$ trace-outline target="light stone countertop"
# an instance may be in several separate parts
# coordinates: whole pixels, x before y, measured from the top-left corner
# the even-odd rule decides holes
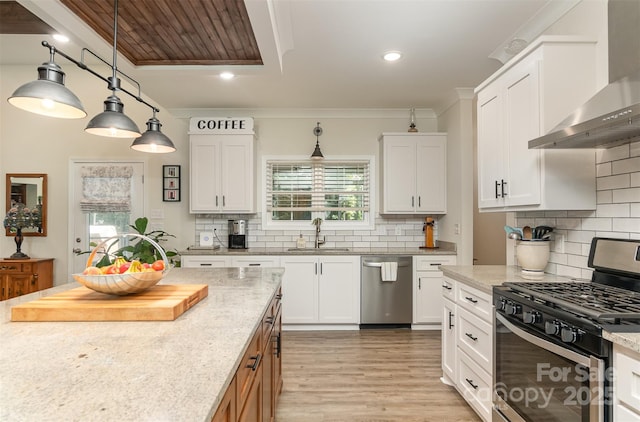
[[[206,248],[196,248],[179,251],[179,255],[230,255],[235,256],[250,255],[311,255],[401,255],[456,255],[456,244],[449,242],[437,242],[437,249],[424,249],[416,247],[400,248],[347,248],[348,250],[339,247],[335,248],[322,246],[318,248],[309,247],[304,249],[293,250],[289,247],[283,247],[236,249],[218,248],[220,249]]]
[[[550,274],[545,274],[542,280],[532,280],[523,278],[519,267],[514,266],[494,265],[479,265],[457,266],[441,266],[444,275],[474,287],[488,294],[492,294],[492,287],[501,285],[505,282],[548,282],[561,281],[566,282],[577,280],[566,277]]]
[[[0,303],[2,314],[5,318],[0,325],[0,421],[209,421],[233,377],[237,366],[282,278],[283,268],[176,268],[169,272],[160,284],[209,284],[208,296],[174,321],[108,322],[15,322],[5,321],[11,306],[79,286],[73,283]]]
[[[498,265],[477,265],[475,266],[441,266],[444,275],[474,287],[486,293],[492,294],[492,287],[501,285],[505,282],[528,282],[537,281],[522,278],[519,267]],[[610,332],[603,329],[603,337],[611,342],[625,347],[640,353],[640,333],[632,333]],[[538,281],[550,282],[557,281],[589,281],[582,279],[574,279],[566,277],[549,274],[545,274],[544,278]]]

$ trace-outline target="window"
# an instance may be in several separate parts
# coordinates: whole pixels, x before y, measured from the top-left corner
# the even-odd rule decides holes
[[[370,226],[371,159],[325,160],[318,162],[307,160],[286,160],[266,159],[266,170],[265,227],[296,228],[306,227],[316,217],[324,220],[325,227],[341,228]]]

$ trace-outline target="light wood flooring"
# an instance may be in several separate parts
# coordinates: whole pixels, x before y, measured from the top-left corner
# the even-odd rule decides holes
[[[283,370],[284,388],[279,400],[276,422],[283,422],[397,422],[437,421],[442,422],[473,422],[481,420],[459,395],[454,388],[441,383],[441,350],[440,331],[383,330],[371,329],[356,331],[305,332],[291,331],[283,332]]]

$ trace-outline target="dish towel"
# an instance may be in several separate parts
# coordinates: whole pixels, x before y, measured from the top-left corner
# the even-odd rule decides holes
[[[397,266],[398,266],[397,262],[381,262],[381,277],[382,281],[396,281],[397,275]]]

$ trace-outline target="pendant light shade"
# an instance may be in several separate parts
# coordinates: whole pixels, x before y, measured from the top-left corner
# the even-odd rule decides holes
[[[317,125],[313,130],[314,135],[316,135],[316,145],[314,150],[310,158],[313,160],[320,160],[324,159],[324,157],[320,149],[319,142],[319,137],[323,132],[322,128],[320,126],[320,122],[317,122]]]
[[[154,112],[154,116],[147,121],[147,131],[137,138],[136,138],[131,146],[132,149],[143,152],[154,153],[165,153],[174,152],[176,149],[172,141],[160,131],[162,125],[155,116],[155,110]]]
[[[51,117],[72,119],[83,118],[87,115],[81,102],[76,95],[71,92],[64,84],[65,73],[62,70],[52,59],[50,62],[44,63],[38,67],[38,80],[26,83],[18,88],[8,100],[9,103],[21,109],[38,114]]]
[[[124,105],[116,95],[114,93],[104,101],[104,111],[92,118],[85,129],[86,132],[94,135],[119,138],[135,138],[141,136],[140,131],[135,123],[123,113]]]

